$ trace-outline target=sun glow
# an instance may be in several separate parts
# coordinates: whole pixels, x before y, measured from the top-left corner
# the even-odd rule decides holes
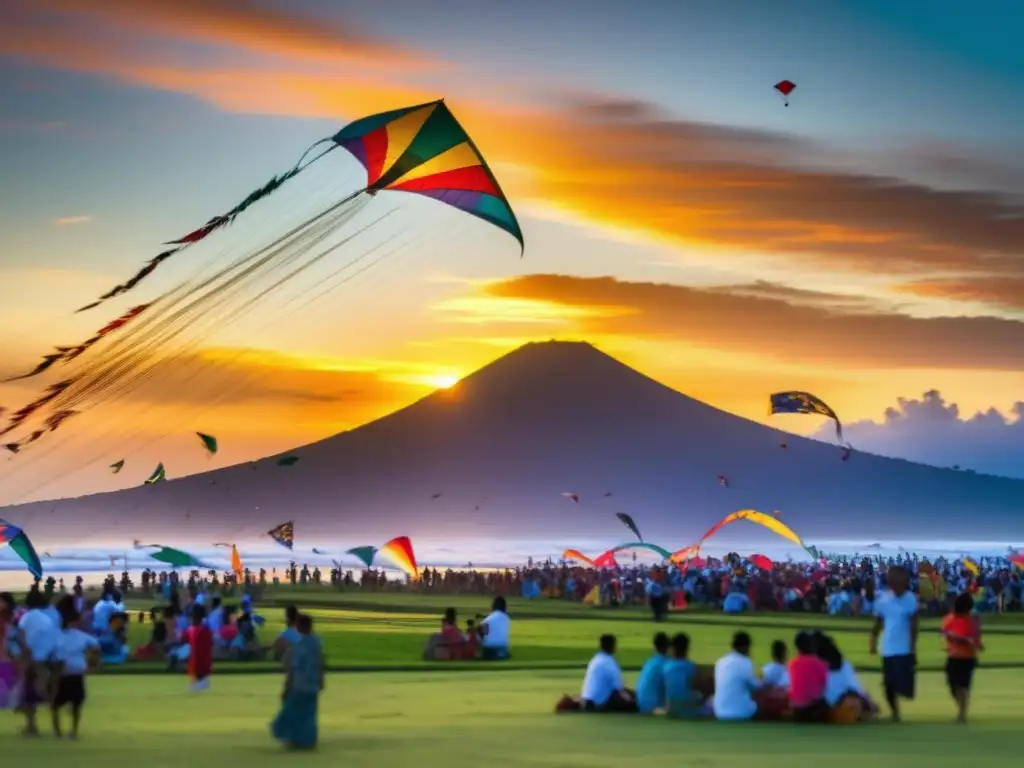
[[[425,381],[431,385],[441,389],[449,389],[459,382],[459,377],[454,375],[439,375],[428,377]]]

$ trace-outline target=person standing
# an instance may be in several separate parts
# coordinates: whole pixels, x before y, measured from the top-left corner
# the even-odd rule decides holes
[[[900,699],[913,700],[915,696],[916,650],[919,627],[918,603],[916,595],[909,590],[910,582],[909,572],[900,565],[889,569],[887,575],[888,589],[877,599],[875,607],[875,622],[871,632],[869,650],[872,655],[878,654],[880,634],[885,696],[891,710],[893,722],[900,722]]]
[[[295,623],[300,638],[289,647],[284,660],[286,675],[281,708],[270,728],[274,738],[294,750],[310,750],[316,748],[318,741],[318,700],[325,687],[325,666],[321,642],[313,633],[313,619],[308,615],[300,614]]]

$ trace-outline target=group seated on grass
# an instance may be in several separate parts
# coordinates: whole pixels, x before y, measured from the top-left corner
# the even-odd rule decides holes
[[[499,596],[494,599],[491,613],[485,617],[477,616],[475,620],[467,620],[465,632],[459,629],[456,609],[447,608],[442,619],[440,631],[428,638],[423,654],[423,660],[430,661],[502,660],[510,658],[509,648],[511,624],[505,598]]]
[[[580,696],[563,696],[556,706],[555,712],[665,713],[674,718],[715,718],[721,720],[789,720],[807,722],[851,724],[872,721],[879,709],[860,685],[851,662],[845,660],[831,637],[822,633],[801,631],[795,637],[796,656],[789,661],[785,642],[775,641],[772,646],[773,661],[765,665],[759,678],[750,657],[751,638],[745,631],[734,634],[731,652],[719,659],[712,670],[689,660],[690,637],[681,632],[670,639],[663,631],[654,636],[654,655],[643,665],[635,690],[624,687],[621,670],[615,658],[616,637],[609,634],[601,636],[598,651],[587,667]]]

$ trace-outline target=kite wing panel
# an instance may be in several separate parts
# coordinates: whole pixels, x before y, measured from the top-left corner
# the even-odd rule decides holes
[[[352,154],[367,170],[367,190],[374,192],[385,190],[410,192],[432,198],[485,221],[510,234],[523,246],[521,228],[496,178],[471,138],[443,101],[437,101],[369,116],[346,126],[333,137],[334,142]]]
[[[393,539],[384,544],[381,550],[391,558],[399,568],[414,578],[418,578],[418,567],[412,545],[411,540],[405,536],[401,536]]]

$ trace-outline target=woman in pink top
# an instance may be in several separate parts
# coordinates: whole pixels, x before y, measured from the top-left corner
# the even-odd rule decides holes
[[[794,721],[799,722],[827,722],[829,708],[825,700],[825,693],[828,679],[829,667],[815,652],[815,638],[811,633],[801,632],[795,638],[795,645],[798,655],[789,662],[788,668],[790,680],[789,701]]]

